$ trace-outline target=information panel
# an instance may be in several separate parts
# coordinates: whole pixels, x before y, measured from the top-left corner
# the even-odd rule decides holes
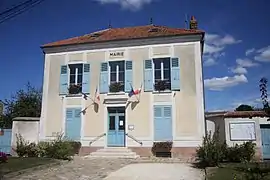
[[[253,122],[246,122],[240,123],[241,122],[237,123],[231,123],[229,124],[230,128],[230,139],[233,141],[241,141],[256,140],[255,123]]]

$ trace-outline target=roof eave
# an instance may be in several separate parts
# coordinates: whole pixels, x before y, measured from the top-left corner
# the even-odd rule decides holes
[[[173,35],[157,36],[148,37],[136,38],[127,38],[119,39],[109,40],[105,40],[89,42],[78,43],[74,43],[59,45],[50,45],[51,43],[40,46],[41,49],[47,48],[62,47],[74,45],[92,44],[97,43],[101,43],[110,42],[119,41],[130,40],[139,39],[137,40],[142,39],[150,39],[155,38],[170,37],[185,36],[198,35],[202,35],[200,40],[203,44],[204,42],[205,31],[204,33],[203,31],[201,32],[187,33],[183,34]]]

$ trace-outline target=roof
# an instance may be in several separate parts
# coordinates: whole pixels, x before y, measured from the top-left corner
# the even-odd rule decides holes
[[[238,117],[242,118],[257,117],[269,117],[265,111],[235,111],[233,112],[228,112],[224,114],[224,117],[229,118],[236,118]]]
[[[14,120],[12,121],[40,121],[40,117],[16,117],[12,119]]]
[[[100,31],[95,32],[81,36],[71,38],[54,42],[43,45],[42,47],[49,47],[60,46],[69,45],[80,44],[89,43],[102,42],[120,40],[139,39],[143,38],[158,37],[174,36],[185,35],[194,35],[199,34],[204,35],[204,31],[200,30],[191,29],[187,29],[173,28],[164,26],[152,25],[146,25],[144,26],[127,27],[121,28],[111,28]]]
[[[222,117],[222,116],[226,118],[242,118],[259,117],[269,117],[269,115],[264,111],[229,111],[231,112],[227,111],[228,112],[224,111],[219,111],[221,112],[205,112],[206,119],[207,118],[208,118],[220,116]]]

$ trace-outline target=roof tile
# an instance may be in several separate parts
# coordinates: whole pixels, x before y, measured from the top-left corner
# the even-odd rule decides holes
[[[269,117],[265,111],[235,111],[233,112],[228,112],[224,114],[224,117],[231,118],[238,118],[236,117],[242,118],[257,117]]]
[[[183,35],[200,34],[204,34],[204,31],[200,30],[188,29],[172,28],[164,26],[151,25],[148,25],[144,26],[129,27],[121,28],[112,28],[99,31],[88,34],[81,36],[67,39],[54,42],[43,45],[42,47],[50,47],[57,46],[70,45],[79,44],[90,43],[107,41],[120,40],[136,39],[154,37],[170,36]],[[156,30],[150,30],[154,28]]]

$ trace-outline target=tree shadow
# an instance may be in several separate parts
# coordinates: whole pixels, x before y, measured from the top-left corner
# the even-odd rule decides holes
[[[138,101],[133,101],[135,102],[131,102],[131,109],[134,110],[138,104],[140,102]]]
[[[93,106],[94,106],[94,110],[97,114],[99,110],[99,104],[98,103],[94,103]]]
[[[125,107],[126,110],[130,104],[132,110],[134,110],[139,102],[140,101],[128,101]]]

